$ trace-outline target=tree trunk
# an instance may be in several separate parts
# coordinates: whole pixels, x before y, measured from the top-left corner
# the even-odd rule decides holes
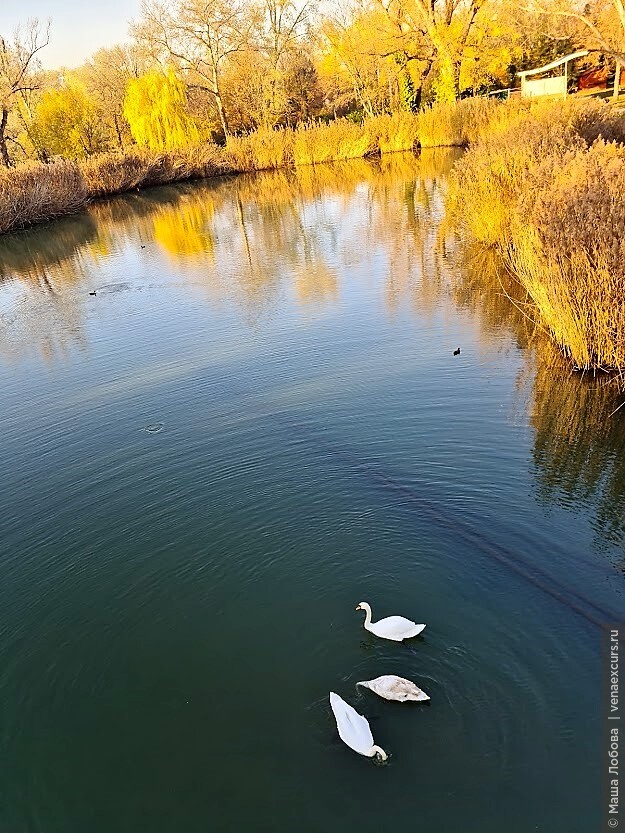
[[[118,118],[116,112],[113,116],[114,124],[116,132],[119,148],[123,152],[124,148],[122,136]]]
[[[213,65],[212,71],[214,91],[218,113],[222,129],[226,140],[229,135],[229,131],[228,124],[223,104],[218,78],[217,66]]]
[[[6,127],[8,119],[8,110],[3,106],[2,115],[0,122],[0,155],[4,166],[8,168],[11,164],[6,141]]]
[[[620,91],[620,80],[622,67],[621,63],[617,60],[616,65],[615,77],[613,91],[613,98],[618,99]]]

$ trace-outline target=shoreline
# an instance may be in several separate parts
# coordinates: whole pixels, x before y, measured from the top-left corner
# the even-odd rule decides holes
[[[261,128],[247,135],[230,137],[224,148],[208,142],[184,149],[156,152],[134,148],[123,154],[106,153],[83,161],[61,160],[49,163],[27,162],[10,169],[0,169],[0,234],[16,232],[81,210],[94,199],[116,195],[157,185],[265,170],[275,170],[382,155],[387,153],[437,147],[466,147],[476,138],[501,105],[497,102],[476,98],[449,104],[439,104],[416,113],[400,112],[366,119],[360,124],[344,119],[292,128]]]
[[[471,241],[498,254],[527,295],[526,315],[546,331],[576,371],[615,374],[625,383],[625,266],[620,254],[625,233],[624,221],[618,216],[618,196],[625,188],[625,119],[616,110],[598,102],[497,102],[469,98],[454,105],[439,105],[418,114],[406,113],[375,117],[357,125],[344,119],[297,129],[263,130],[230,139],[224,148],[209,144],[167,153],[136,151],[123,155],[107,154],[82,162],[29,163],[0,174],[0,233],[15,233],[80,212],[97,201],[152,187],[271,170],[296,170],[303,167],[431,148],[468,147],[462,166],[453,167],[446,207],[451,223]]]

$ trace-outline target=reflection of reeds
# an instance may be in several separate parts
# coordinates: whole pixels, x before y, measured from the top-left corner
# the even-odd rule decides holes
[[[336,300],[338,296],[338,278],[336,272],[326,264],[313,262],[305,265],[298,270],[294,277],[294,285],[297,298],[304,304],[319,303],[326,300]]]
[[[554,351],[543,350],[536,363],[536,371],[532,386],[531,417],[535,432],[533,455],[536,473],[540,484],[539,495],[547,504],[556,501],[569,505],[574,502],[590,500],[595,512],[594,527],[600,537],[623,548],[625,544],[625,437],[621,412],[614,413],[622,402],[622,398],[608,377],[600,373],[593,376],[571,373],[562,356]]]
[[[593,526],[599,539],[621,548],[625,548],[625,516],[622,511],[625,500],[625,435],[623,431],[624,408],[615,413],[624,399],[608,374],[601,372],[576,373],[540,323],[535,321],[532,301],[525,287],[510,272],[497,251],[473,245],[456,251],[455,261],[460,268],[454,271],[452,293],[456,303],[471,311],[479,322],[480,337],[488,351],[502,344],[502,332],[511,337],[526,356],[517,377],[518,408],[524,423],[528,413],[534,430],[532,456],[539,500],[548,505],[558,503],[570,508],[584,502],[593,512]]]
[[[481,336],[489,348],[501,339],[501,333],[504,328],[511,334],[520,350],[547,341],[545,331],[535,321],[534,311],[527,290],[510,274],[497,251],[476,245],[464,245],[459,256],[462,268],[453,284],[453,297],[457,304],[470,310],[479,319]]]
[[[453,283],[454,301],[472,312],[480,322],[479,333],[488,350],[501,342],[502,331],[511,336],[527,358],[520,370],[517,382],[519,408],[524,420],[528,410],[534,431],[533,456],[539,499],[548,504],[557,502],[569,507],[585,500],[595,513],[593,524],[599,538],[621,547],[625,546],[625,517],[620,509],[625,503],[625,441],[622,412],[614,413],[624,399],[609,375],[600,371],[576,374],[540,323],[535,321],[532,301],[525,287],[511,273],[496,250],[475,246],[464,246],[457,254],[459,268]]]

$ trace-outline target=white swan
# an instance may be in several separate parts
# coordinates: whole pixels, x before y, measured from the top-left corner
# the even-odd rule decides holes
[[[406,679],[393,675],[384,675],[372,680],[356,682],[358,686],[366,687],[384,699],[402,702],[411,701],[423,702],[431,699],[428,695],[412,682]]]
[[[359,754],[369,757],[379,756],[382,760],[386,760],[388,756],[384,750],[374,744],[369,724],[366,718],[357,712],[336,693],[330,692],[330,704],[335,717],[339,736],[344,743]]]
[[[394,641],[399,641],[416,636],[422,632],[426,626],[425,624],[417,624],[410,620],[400,616],[390,616],[373,623],[371,622],[372,613],[370,605],[366,602],[360,602],[355,609],[358,610],[365,610],[366,614],[364,628],[379,637]]]

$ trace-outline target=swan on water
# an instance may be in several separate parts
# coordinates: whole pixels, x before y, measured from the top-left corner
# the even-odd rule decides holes
[[[431,698],[410,680],[393,675],[383,675],[379,677],[371,680],[357,682],[356,685],[366,687],[384,699],[402,702],[411,701],[422,702],[427,701]]]
[[[354,751],[364,756],[370,757],[379,756],[382,760],[386,760],[388,756],[384,750],[374,744],[369,724],[366,718],[358,713],[355,709],[334,692],[330,692],[329,698],[331,707],[334,714],[339,735],[342,741]]]
[[[402,641],[408,638],[414,637],[421,633],[425,628],[426,624],[418,624],[406,618],[399,616],[389,616],[374,623],[371,621],[372,613],[370,605],[366,602],[360,602],[355,609],[358,610],[364,610],[366,614],[364,624],[364,628],[378,637],[394,641]]]

